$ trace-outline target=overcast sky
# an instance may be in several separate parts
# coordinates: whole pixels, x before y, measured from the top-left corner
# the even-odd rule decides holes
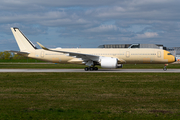
[[[11,32],[10,27],[18,27],[38,48],[37,41],[47,47],[53,48],[57,47],[68,48],[72,48],[81,47],[85,48],[96,47],[103,44],[124,44],[139,43],[162,44],[168,47],[180,47],[180,0],[0,0],[0,51],[9,50],[19,50],[13,35]]]

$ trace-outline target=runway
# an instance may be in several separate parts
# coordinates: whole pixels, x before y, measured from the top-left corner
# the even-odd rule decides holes
[[[0,69],[0,71],[1,73],[14,72],[26,73],[27,72],[77,72],[92,73],[180,73],[180,69],[168,69],[167,71],[163,71],[163,69],[100,69],[97,71],[84,71],[84,69]]]

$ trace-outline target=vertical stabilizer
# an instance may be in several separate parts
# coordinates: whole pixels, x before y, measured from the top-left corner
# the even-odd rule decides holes
[[[33,43],[29,40],[28,41],[28,37],[27,39],[26,36],[17,28],[11,28],[13,34],[19,47],[20,51],[26,51],[33,50],[37,49]]]

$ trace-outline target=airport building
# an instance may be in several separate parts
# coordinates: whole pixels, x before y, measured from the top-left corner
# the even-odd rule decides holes
[[[175,56],[180,57],[180,47],[174,47],[168,48],[160,44],[106,44],[98,46],[98,48],[152,48],[163,49],[168,51]]]
[[[158,44],[104,44],[106,45],[101,45],[97,47],[100,48],[154,48],[161,49],[165,49],[167,48],[162,45]]]
[[[180,47],[170,47],[172,48],[167,48],[167,51],[171,52],[171,54],[173,54],[175,56],[180,58]]]

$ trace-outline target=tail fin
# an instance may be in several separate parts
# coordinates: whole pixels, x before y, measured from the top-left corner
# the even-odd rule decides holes
[[[26,36],[17,28],[11,28],[11,30],[14,36],[19,47],[20,51],[26,51],[33,50],[37,49],[33,43],[29,40],[28,41],[28,37],[27,39]]]

